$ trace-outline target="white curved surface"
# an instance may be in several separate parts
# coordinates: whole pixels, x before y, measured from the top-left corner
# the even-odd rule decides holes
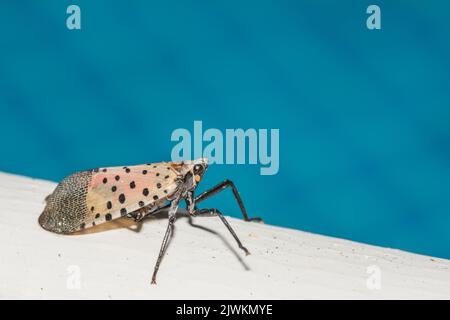
[[[250,299],[354,298],[358,299],[423,298],[450,298],[450,261],[323,236],[263,224],[247,223],[237,219],[228,219],[252,255],[245,257],[218,218],[210,217],[197,217],[194,223],[218,234],[188,225],[188,219],[183,217],[177,220],[175,233],[158,275],[158,285],[150,285],[150,279],[167,223],[167,219],[148,219],[138,233],[125,227],[130,221],[124,220],[108,225],[109,230],[97,229],[85,234],[68,236],[53,234],[42,229],[36,221],[44,206],[44,199],[55,187],[56,183],[0,173],[0,298],[69,299],[93,298],[106,299],[136,298],[141,299],[213,299],[217,298]],[[367,274],[368,270],[375,270],[374,275]]]

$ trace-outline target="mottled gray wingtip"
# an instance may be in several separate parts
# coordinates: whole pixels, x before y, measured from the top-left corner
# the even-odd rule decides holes
[[[85,220],[88,213],[86,203],[86,197],[89,183],[92,175],[92,171],[83,171],[71,175],[63,179],[56,187],[52,194],[45,198],[46,205],[42,213],[39,217],[38,221],[42,228],[51,232],[68,234],[76,231]]]

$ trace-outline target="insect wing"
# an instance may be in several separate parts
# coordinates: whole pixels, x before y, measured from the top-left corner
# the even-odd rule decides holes
[[[177,171],[171,166],[171,163],[158,163],[135,166],[101,168],[93,175],[89,185],[86,200],[87,207],[90,213],[86,220],[86,226],[94,225],[115,219],[156,202],[164,201],[176,191],[177,186],[176,179],[178,175]]]

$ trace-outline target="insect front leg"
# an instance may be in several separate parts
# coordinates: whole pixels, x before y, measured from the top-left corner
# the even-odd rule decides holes
[[[263,220],[259,217],[255,217],[249,218],[247,212],[245,208],[242,200],[233,182],[228,179],[205,191],[196,197],[193,202],[198,203],[205,200],[229,187],[232,189],[234,196],[241,210],[243,217],[244,221],[253,221],[262,222]]]
[[[186,204],[186,208],[191,215],[195,213],[194,212],[196,209],[196,205],[194,196],[194,192],[195,191],[191,190],[187,192],[185,199]]]
[[[176,212],[178,208],[180,199],[180,197],[177,197],[176,199],[171,202],[170,207],[168,212],[168,216],[169,220],[165,235],[163,239],[161,247],[154,270],[151,283],[156,285],[156,276],[163,257],[167,248],[168,243],[170,238],[170,236],[173,230],[173,226],[176,219]]]

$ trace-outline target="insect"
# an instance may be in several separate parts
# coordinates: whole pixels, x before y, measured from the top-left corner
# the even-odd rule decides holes
[[[195,197],[194,192],[208,167],[208,161],[205,157],[196,160],[154,163],[132,166],[99,168],[75,173],[63,179],[46,199],[46,206],[39,218],[39,224],[45,229],[56,233],[69,234],[75,232],[122,217],[128,217],[138,222],[150,215],[155,214],[168,208],[168,224],[154,269],[152,280],[152,284],[156,284],[156,276],[172,232],[177,210],[181,201],[185,201],[187,210],[190,216],[203,216],[207,215],[219,217],[236,241],[240,249],[249,254],[226,219],[218,209],[198,209],[196,205],[228,187],[232,189],[235,198],[246,221],[261,221],[261,218],[249,218],[240,196],[233,182],[228,179]]]

